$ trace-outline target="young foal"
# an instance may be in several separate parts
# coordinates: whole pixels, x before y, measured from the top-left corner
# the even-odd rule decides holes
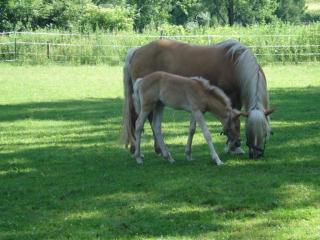
[[[141,135],[144,123],[150,112],[153,111],[153,116],[152,129],[160,146],[161,152],[164,158],[171,163],[175,163],[164,143],[161,131],[161,122],[164,105],[170,106],[175,109],[182,109],[191,112],[191,117],[188,140],[186,148],[186,158],[191,161],[191,145],[196,126],[197,121],[209,146],[211,158],[217,165],[223,164],[216,152],[212,143],[211,137],[206,125],[203,115],[204,112],[208,111],[215,115],[221,122],[224,128],[224,132],[232,143],[239,142],[239,132],[236,128],[241,113],[237,110],[232,110],[230,100],[219,88],[209,85],[206,80],[199,78],[188,78],[164,72],[155,72],[137,80],[133,87],[134,91],[133,95],[135,106],[138,116],[136,123],[135,136],[136,139],[134,156],[139,164],[143,164],[143,158],[140,152]]]

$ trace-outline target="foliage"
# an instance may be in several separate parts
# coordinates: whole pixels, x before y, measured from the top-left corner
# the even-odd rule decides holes
[[[184,161],[184,148],[187,138],[189,114],[166,109],[163,128],[166,142],[177,162],[172,166],[154,153],[150,127],[146,124],[141,148],[145,156],[145,165],[139,167],[118,141],[121,125],[122,93],[122,68],[101,66],[24,66],[18,67],[0,64],[0,127],[1,131],[0,142],[0,210],[0,239],[155,239],[224,239],[237,240],[260,239],[319,239],[320,176],[319,153],[319,109],[320,69],[318,65],[306,65],[270,66],[264,68],[270,92],[271,104],[277,107],[277,111],[271,116],[274,134],[267,142],[265,157],[256,161],[249,160],[246,156],[236,157],[223,153],[225,138],[219,135],[221,127],[210,115],[207,120],[217,151],[226,164],[219,168],[210,163],[207,146],[200,131],[195,133],[193,153],[196,162]]]
[[[107,7],[99,7],[93,4],[87,4],[84,9],[81,18],[81,25],[82,29],[87,29],[86,33],[91,30],[95,31],[99,29],[103,29],[111,31],[132,30],[133,28],[133,23],[132,14],[129,9],[124,8],[118,6],[105,8]]]
[[[72,0],[65,1],[61,0],[22,0],[18,1],[10,0],[2,0],[0,4],[0,31],[18,31],[30,29],[35,30],[41,28],[58,29],[72,31],[88,31],[102,29],[108,31],[129,30],[133,27],[135,31],[142,32],[151,26],[158,30],[162,24],[167,24],[187,26],[212,26],[229,24],[231,26],[235,24],[247,26],[248,25],[264,23],[273,23],[279,20],[287,22],[299,23],[304,15],[305,7],[305,0],[250,0],[246,1],[242,0],[180,0],[176,1],[158,0]],[[302,21],[315,20],[318,18],[306,14]]]
[[[167,22],[169,15],[168,13],[170,9],[170,2],[166,0],[128,0],[128,3],[133,6],[135,6],[135,15],[134,22],[135,22],[134,26],[136,31],[140,32],[144,31],[143,30],[146,26],[151,24],[157,27],[162,24]]]
[[[301,18],[302,17],[305,10],[305,0],[278,0],[279,2],[279,6],[276,12],[276,14],[278,17],[280,19],[286,22],[291,22],[295,23],[300,22]]]

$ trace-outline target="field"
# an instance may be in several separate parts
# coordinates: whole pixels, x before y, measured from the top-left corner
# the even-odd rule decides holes
[[[255,25],[246,27],[236,26],[231,27],[227,26],[221,26],[185,29],[180,26],[169,26],[160,30],[151,29],[141,34],[130,32],[109,33],[101,32],[80,35],[75,33],[51,31],[47,32],[0,33],[0,61],[15,61],[18,65],[31,64],[37,64],[60,63],[73,65],[90,64],[94,65],[99,64],[118,65],[123,62],[124,57],[129,47],[141,46],[153,40],[158,39],[162,33],[163,37],[196,44],[208,45],[217,43],[232,38],[240,41],[247,46],[251,48],[261,64],[280,63],[320,62],[320,22],[315,23],[303,25],[294,25],[281,23],[277,23],[270,25]]]
[[[164,129],[165,137],[176,163],[172,166],[153,153],[150,127],[146,126],[142,149],[145,156],[145,164],[139,167],[119,143],[122,108],[122,83],[120,67],[92,66],[16,66],[1,64],[0,69],[0,224],[0,239],[220,239],[320,239],[320,162],[319,158],[320,126],[320,69],[318,64],[300,65],[274,65],[264,67],[267,76],[271,102],[278,110],[272,115],[273,136],[269,139],[264,159],[256,161],[249,160],[246,156],[235,157],[223,153],[224,138],[218,134],[222,128],[211,116],[207,116],[208,122],[217,151],[226,165],[219,167],[210,164],[208,148],[199,130],[196,134],[194,142],[194,157],[196,161],[190,162],[184,161],[184,148],[187,138],[188,114],[166,109]]]

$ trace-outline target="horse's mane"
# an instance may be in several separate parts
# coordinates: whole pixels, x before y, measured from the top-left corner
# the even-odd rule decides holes
[[[234,70],[234,74],[240,86],[241,92],[241,98],[243,102],[246,109],[247,110],[254,108],[264,109],[265,107],[262,103],[264,102],[264,98],[266,98],[268,103],[268,98],[264,76],[261,71],[256,59],[254,55],[249,48],[243,45],[239,42],[235,40],[228,40],[221,43],[217,44],[217,46],[227,49],[226,56],[229,60],[233,62]]]
[[[190,79],[194,80],[200,83],[204,88],[204,89],[208,90],[211,94],[213,94],[217,97],[221,99],[221,101],[225,103],[227,106],[231,106],[231,102],[227,95],[219,88],[215,86],[211,85],[210,84],[208,80],[204,78],[200,77],[191,77]]]

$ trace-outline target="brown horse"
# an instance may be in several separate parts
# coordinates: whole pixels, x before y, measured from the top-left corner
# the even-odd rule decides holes
[[[152,128],[156,139],[159,144],[162,156],[171,163],[175,163],[173,158],[165,146],[161,130],[161,125],[163,110],[165,106],[169,106],[175,109],[181,109],[190,112],[191,116],[188,141],[186,148],[186,159],[191,161],[191,149],[192,141],[196,126],[196,122],[198,123],[208,144],[212,161],[219,165],[223,164],[215,150],[212,141],[211,137],[202,114],[207,111],[212,113],[223,125],[224,131],[231,143],[240,142],[239,137],[239,133],[236,128],[241,114],[238,110],[232,109],[230,99],[226,96],[222,90],[214,86],[210,86],[207,80],[200,78],[188,78],[164,72],[158,71],[136,80],[133,87],[134,90],[133,95],[135,108],[138,115],[135,132],[135,151],[134,156],[139,164],[143,164],[143,158],[140,151],[141,134],[143,129],[144,123],[149,114],[153,112]]]
[[[230,98],[234,108],[241,110],[242,105],[248,113],[248,117],[246,121],[246,129],[247,145],[249,148],[249,156],[253,158],[263,156],[266,138],[270,131],[269,120],[268,115],[274,111],[269,109],[269,100],[265,76],[255,57],[249,49],[237,41],[233,40],[229,40],[212,46],[198,46],[165,39],[161,39],[150,43],[141,47],[129,50],[126,57],[124,69],[124,77],[125,99],[123,122],[124,120],[123,138],[127,147],[130,143],[131,148],[131,152],[134,152],[134,126],[137,116],[135,112],[132,99],[133,87],[133,83],[138,79],[156,71],[164,71],[179,75],[188,77],[195,76],[200,76],[208,80],[211,85],[215,85],[222,89]],[[236,153],[240,153],[244,151],[239,147],[229,145],[228,151]],[[152,120],[151,113],[148,120]],[[157,142],[155,138],[155,146],[157,146]]]

